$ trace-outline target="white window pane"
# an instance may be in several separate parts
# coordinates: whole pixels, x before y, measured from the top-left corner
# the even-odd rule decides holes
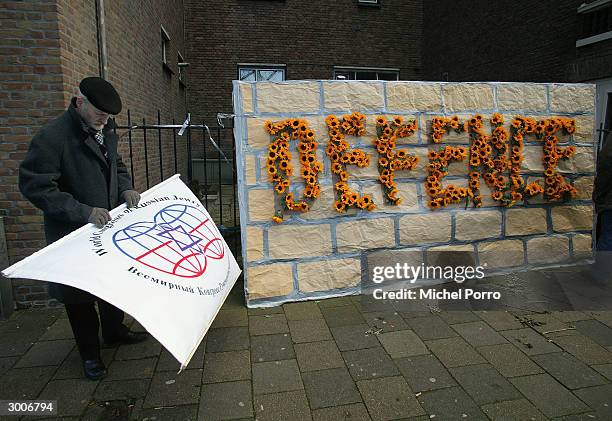
[[[240,80],[247,81],[256,81],[256,74],[254,69],[240,69]]]
[[[278,70],[258,70],[257,80],[260,81],[280,81],[284,80],[283,73],[285,73],[281,70],[276,69]]]

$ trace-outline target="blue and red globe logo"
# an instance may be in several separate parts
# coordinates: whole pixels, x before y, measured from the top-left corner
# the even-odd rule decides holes
[[[113,236],[113,243],[125,255],[148,267],[164,273],[186,278],[195,278],[203,275],[207,271],[208,259],[221,260],[225,255],[224,242],[216,226],[206,213],[194,206],[178,204],[172,204],[162,209],[154,216],[153,221],[136,222],[117,232]]]

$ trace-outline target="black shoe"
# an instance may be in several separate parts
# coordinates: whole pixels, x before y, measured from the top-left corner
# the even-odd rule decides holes
[[[105,344],[108,345],[134,344],[142,342],[146,340],[149,336],[149,334],[145,332],[135,332],[127,330],[127,331],[116,337],[109,340],[105,340]]]
[[[83,363],[84,373],[87,378],[91,380],[98,380],[106,376],[107,372],[106,368],[103,362],[99,359],[93,359],[89,360],[84,360]]]

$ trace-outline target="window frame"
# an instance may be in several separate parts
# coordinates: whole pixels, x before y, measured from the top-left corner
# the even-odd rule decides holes
[[[237,80],[242,81],[241,76],[241,71],[246,69],[251,70],[255,70],[255,82],[259,81],[257,78],[258,71],[262,71],[268,70],[273,71],[282,70],[283,77],[282,81],[287,81],[287,66],[283,64],[276,64],[254,63],[238,63],[237,68]]]
[[[334,66],[333,71],[333,80],[343,80],[341,79],[337,79],[337,73],[342,72],[355,72],[355,79],[345,79],[348,80],[365,80],[363,79],[357,79],[356,74],[359,72],[376,72],[377,76],[377,81],[389,81],[386,79],[379,79],[379,73],[394,73],[396,76],[395,82],[400,80],[400,68],[388,68],[366,67],[342,66]],[[373,79],[365,79],[368,80],[375,80]]]

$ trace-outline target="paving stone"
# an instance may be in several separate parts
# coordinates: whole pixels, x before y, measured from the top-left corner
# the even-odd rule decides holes
[[[202,369],[190,369],[177,374],[169,372],[164,372],[156,373],[151,382],[150,388],[146,396],[143,406],[144,408],[192,404],[198,403],[202,381]]]
[[[295,359],[295,354],[291,336],[285,332],[284,334],[255,336],[251,337],[251,360],[254,362],[261,362],[290,359]]]
[[[536,374],[545,372],[528,357],[513,345],[508,343],[502,344],[480,347],[476,350],[505,377],[512,377]]]
[[[12,368],[19,359],[20,358],[16,356],[14,357],[10,357],[0,358],[0,377],[5,373],[11,368]]]
[[[465,365],[485,363],[485,361],[466,341],[459,337],[434,340],[425,342],[427,346],[446,367],[456,367]]]
[[[256,417],[258,421],[273,421],[298,420],[310,421],[312,418],[305,392],[301,390],[287,392],[270,394],[257,396],[255,399],[255,405]]]
[[[37,340],[40,341],[54,340],[69,339],[73,339],[74,337],[71,326],[68,319],[62,319],[57,319],[53,324],[46,328],[45,333]]]
[[[574,392],[577,396],[589,405],[593,409],[604,419],[612,420],[612,384],[603,385],[581,389]]]
[[[350,351],[346,351],[342,353],[344,359],[352,377],[356,380],[362,380],[380,377],[395,376],[400,374],[397,368],[391,359],[383,349],[382,347]]]
[[[202,385],[201,396],[199,404],[198,420],[221,420],[253,417],[252,393],[250,380],[224,383],[208,384]]]
[[[162,348],[160,343],[156,339],[150,336],[145,341],[135,344],[123,345],[119,346],[115,355],[115,359],[120,360],[124,360],[139,359],[147,357],[159,357]]]
[[[246,308],[240,309],[222,310],[217,314],[211,326],[211,329],[223,328],[238,327],[248,327],[248,314]]]
[[[322,312],[327,323],[330,328],[341,326],[353,325],[366,323],[366,322],[362,314],[352,305],[343,306],[327,308],[322,308]]]
[[[472,311],[454,311],[442,311],[437,314],[449,324],[454,324],[472,322],[480,320],[480,317]]]
[[[408,319],[407,323],[422,340],[429,340],[454,337],[459,335],[443,320],[439,316],[431,315],[426,317],[421,317]]]
[[[575,322],[575,326],[578,331],[584,335],[590,338],[600,345],[604,347],[612,346],[612,329],[604,324],[596,320],[583,320]]]
[[[591,313],[593,317],[594,318],[604,324],[610,327],[612,327],[612,311],[597,311]]]
[[[570,354],[563,352],[559,353],[555,353],[533,356],[532,359],[565,386],[570,389],[574,389],[600,385],[606,383],[605,379],[587,365]]]
[[[426,354],[393,360],[413,391],[419,392],[454,386],[457,385],[451,375],[438,360],[434,355]]]
[[[253,316],[249,316],[249,327],[250,335],[263,335],[283,333],[289,333],[289,328],[284,314],[269,314],[271,315]]]
[[[415,355],[428,354],[429,352],[422,340],[411,330],[403,330],[384,333],[378,335],[379,340],[389,355],[393,358],[400,358]]]
[[[136,400],[134,399],[144,398],[149,388],[150,379],[134,379],[136,380],[104,381],[100,382],[94,393],[93,398],[97,401]]]
[[[301,372],[344,367],[344,361],[334,341],[324,341],[322,342],[315,342],[299,344],[295,344],[295,351]]]
[[[291,320],[288,322],[293,342],[297,343],[308,342],[312,342],[332,339],[332,337],[328,327],[324,319],[312,319],[310,320]]]
[[[548,374],[540,374],[513,378],[509,381],[547,417],[554,417],[580,413],[590,409],[569,391]]]
[[[379,347],[380,343],[375,334],[366,334],[370,329],[369,325],[362,324],[356,325],[342,326],[331,328],[331,332],[338,346],[341,351],[362,349],[375,347]]]
[[[198,405],[182,405],[169,408],[152,408],[142,409],[139,413],[138,419],[142,420],[167,421],[173,421],[177,420],[186,421],[196,421],[198,418]],[[101,420],[105,418],[100,418]]]
[[[0,334],[2,341],[0,341],[0,357],[22,356],[24,354],[33,346],[35,339],[30,339],[24,338],[21,334],[17,333],[9,333],[7,334]]]
[[[251,308],[247,308],[247,314],[250,316],[268,315],[273,314],[284,314],[284,311],[282,306],[278,306],[274,307]]]
[[[19,360],[15,366],[17,368],[40,366],[56,366],[60,365],[70,352],[75,345],[74,340],[57,340],[55,341],[38,342],[33,345],[23,357]]]
[[[116,380],[122,380],[144,378],[152,378],[157,360],[156,358],[146,358],[148,359],[136,360],[132,360],[120,361],[122,360],[113,361],[108,367],[108,374],[105,379],[109,381]]]
[[[604,364],[600,365],[593,365],[592,368],[594,369],[604,376],[609,380],[612,380],[612,364]]]
[[[69,379],[82,379],[84,376],[82,362],[81,358],[76,347],[75,347],[63,362],[55,373],[53,377],[54,380]],[[110,348],[108,349],[101,349],[101,356],[102,360],[107,367],[112,363],[116,348]]]
[[[0,400],[15,399],[35,399],[51,378],[57,367],[31,367],[18,369],[14,368],[6,372],[0,379]]]
[[[409,309],[405,308],[400,308],[398,311],[404,320],[408,322],[411,319],[423,317],[431,317],[433,314],[431,310],[424,305],[420,303],[416,303],[411,301],[406,302],[411,305]]]
[[[493,403],[481,407],[487,416],[493,421],[523,421],[527,420],[532,421],[546,421],[547,419],[541,412],[526,399],[517,400]]]
[[[162,371],[171,371],[178,372],[180,368],[180,364],[176,358],[166,350],[164,348],[160,353],[157,365],[155,371],[161,372]],[[198,347],[198,348],[191,359],[189,363],[189,369],[199,368],[203,368],[205,356],[206,339],[205,337]]]
[[[206,348],[206,352],[217,352],[236,351],[245,349],[249,349],[250,343],[249,331],[247,327],[231,327],[227,328],[210,329],[205,337],[207,337]]]
[[[554,418],[553,421],[584,421],[601,420],[602,418],[598,416],[596,412],[588,411],[590,412],[586,412],[578,414],[571,415],[560,417]]]
[[[286,317],[287,321],[296,320],[300,320],[323,319],[323,315],[317,303],[313,301],[306,301],[308,302],[289,303],[283,305],[284,310]]]
[[[555,338],[555,343],[568,352],[589,365],[598,364],[612,363],[612,352],[602,347],[588,337],[581,335],[574,335],[570,336],[567,336]]]
[[[508,311],[498,311],[475,311],[475,313],[495,330],[498,331],[504,330],[519,329],[523,327],[521,323],[511,314]]]
[[[370,327],[378,328],[382,328],[382,332],[388,332],[404,330],[411,329],[408,325],[403,319],[398,312],[373,312],[371,313],[363,313],[363,315]]]
[[[393,303],[391,303],[387,300],[379,300],[375,299],[372,295],[361,294],[361,295],[351,297],[353,304],[358,311],[362,313],[383,312],[387,312],[393,307]]]
[[[550,313],[554,317],[563,322],[573,322],[581,320],[586,320],[594,318],[590,314],[580,311],[554,311]]]
[[[331,298],[320,300],[315,301],[321,309],[337,307],[350,305],[351,306],[353,305],[352,296],[345,296],[339,297]]]
[[[383,378],[360,381],[356,383],[363,397],[365,404],[374,420],[390,420],[414,416],[424,415],[425,412],[416,399],[412,391],[403,377],[389,377]]]
[[[206,354],[205,358],[203,375],[202,380],[203,383],[209,383],[224,382],[251,379],[250,353],[247,349],[242,351],[236,351]]]
[[[530,328],[523,328],[525,329],[509,330],[500,332],[506,339],[527,355],[535,355],[553,352],[558,352],[562,350],[554,344],[548,341],[542,336]]]
[[[361,396],[353,380],[345,368],[336,368],[338,369],[322,370],[305,373],[303,374],[304,386],[310,403],[310,407],[314,410],[319,408],[330,407],[361,402]]]
[[[471,421],[476,420],[486,421],[488,419],[472,399],[459,387],[447,388],[424,392],[416,398],[422,407],[426,410],[431,420],[459,420],[466,419]]]
[[[50,381],[45,388],[37,398],[40,400],[57,400],[58,416],[80,416],[89,404],[92,395],[97,386],[97,382],[93,382],[85,378],[81,379],[71,379]]]
[[[336,421],[340,420],[353,421],[370,421],[371,419],[365,407],[361,402],[357,404],[347,405],[319,409],[311,412],[313,421]]]
[[[526,325],[543,334],[562,332],[566,334],[571,331],[564,330],[572,326],[567,323],[560,320],[549,313],[543,313],[541,314],[535,314],[519,317],[519,320],[523,321]]]
[[[282,392],[296,390],[300,390],[304,388],[296,360],[284,360],[259,363],[254,363],[252,368],[253,374],[253,389],[255,395]]]
[[[454,324],[452,327],[470,344],[475,347],[498,344],[508,342],[505,338],[495,331],[489,325],[482,321],[473,322],[458,324]]]
[[[501,375],[489,364],[484,364],[480,365],[473,365],[449,369],[451,373],[456,380],[473,399],[477,404],[481,405],[491,403],[498,401],[519,399],[523,396]]]

